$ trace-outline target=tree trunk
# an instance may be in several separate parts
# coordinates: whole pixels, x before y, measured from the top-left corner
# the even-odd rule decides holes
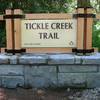
[[[87,7],[91,7],[90,0],[78,0],[77,3],[77,7],[82,7],[86,8]]]

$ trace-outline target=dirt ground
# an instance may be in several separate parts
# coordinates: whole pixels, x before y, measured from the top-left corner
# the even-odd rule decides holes
[[[63,89],[48,90],[46,89],[24,89],[20,88],[14,89],[8,89],[0,88],[0,100],[100,100],[100,89],[84,89],[86,90],[82,89],[69,89],[71,88]]]

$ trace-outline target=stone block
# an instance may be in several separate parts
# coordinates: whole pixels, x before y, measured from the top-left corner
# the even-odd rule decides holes
[[[20,75],[24,75],[24,70],[23,65],[0,65],[0,75],[10,76],[9,75],[15,76]]]
[[[75,64],[82,64],[82,57],[80,56],[75,55]]]
[[[54,55],[49,55],[48,65],[49,64],[74,64],[75,57],[73,56],[75,55],[67,54],[56,54]]]
[[[30,70],[32,76],[33,74],[33,76],[40,75],[45,76],[46,74],[46,76],[50,73],[56,73],[56,66],[32,66]]]
[[[27,67],[26,65],[25,70],[25,86],[28,87],[28,86],[33,87],[47,87],[52,86],[52,87],[57,85],[57,78],[56,67],[54,66],[37,66]]]
[[[98,65],[98,70],[100,73],[100,65]]]
[[[0,75],[0,87],[2,87],[2,77]]]
[[[24,77],[22,76],[3,76],[2,79],[2,87],[8,88],[12,88],[23,87],[24,85]]]
[[[100,73],[87,73],[86,75],[87,83],[87,87],[90,88],[100,88]]]
[[[8,56],[4,54],[0,54],[0,64],[8,64],[9,62],[9,56]]]
[[[61,65],[57,68],[59,68],[59,72],[62,73],[83,73],[96,72],[98,71],[98,66],[94,65]]]
[[[86,85],[86,77],[85,73],[58,73],[58,86],[61,87],[65,86],[76,87],[85,87]]]
[[[82,56],[82,64],[100,64],[100,53],[95,53],[95,54],[88,56]]]
[[[47,56],[43,55],[24,55],[20,57],[19,58],[19,64],[46,64],[47,60]]]
[[[10,64],[18,64],[18,56],[16,55],[14,55],[9,58],[10,62]]]
[[[53,87],[57,87],[57,78],[53,79],[53,77],[52,76],[48,78],[44,77],[40,77],[42,76],[38,77],[37,76],[35,77],[31,77],[31,80],[29,80],[29,84],[34,88],[34,87],[41,88]],[[54,75],[54,77],[55,77],[55,76]]]

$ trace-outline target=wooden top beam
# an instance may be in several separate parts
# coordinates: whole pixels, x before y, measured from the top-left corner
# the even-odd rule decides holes
[[[4,20],[3,17],[3,15],[0,15],[0,21]]]
[[[96,17],[96,19],[100,19],[100,14],[97,14]]]
[[[38,13],[40,14],[25,14],[25,19],[46,19],[44,20],[49,19],[72,19],[73,18],[73,14],[69,14],[55,13],[44,13],[46,14],[42,13]]]

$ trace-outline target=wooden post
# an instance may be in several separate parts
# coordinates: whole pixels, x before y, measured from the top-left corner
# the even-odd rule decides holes
[[[14,47],[15,51],[17,48],[17,50],[21,49],[21,18],[17,18],[15,19],[14,20],[14,35],[15,45],[15,49]],[[15,9],[14,11],[14,15],[22,15],[22,10],[18,9]]]
[[[80,17],[78,17],[77,22],[77,49],[83,49],[83,42],[84,40],[83,41],[84,35],[83,37],[84,31],[84,18]],[[77,11],[77,13],[82,14],[84,14],[84,8],[78,8]]]
[[[88,17],[87,20],[87,22],[86,35],[85,39],[86,37],[86,49],[92,49],[92,31],[93,19],[92,17]],[[87,14],[92,14],[92,10],[94,9],[90,8],[87,8]]]
[[[6,41],[7,45],[7,49],[11,50],[12,48],[13,50],[13,39],[12,35],[13,37],[12,27],[13,29],[12,24],[12,19],[6,19],[6,36],[7,40],[6,38],[7,42]],[[12,13],[13,12],[9,9],[7,10],[6,11],[6,15],[11,15]]]
[[[0,21],[3,21],[3,15],[0,15]]]
[[[1,53],[4,53],[6,48],[1,48]]]

